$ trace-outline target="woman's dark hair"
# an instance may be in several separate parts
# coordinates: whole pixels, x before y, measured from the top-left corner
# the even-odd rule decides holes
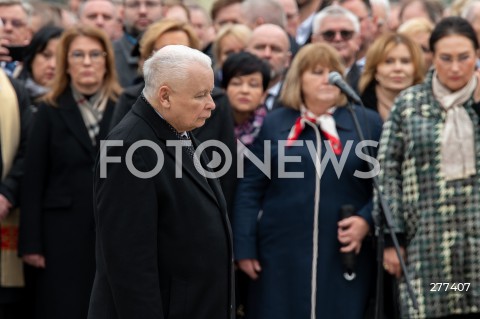
[[[240,76],[249,75],[258,72],[260,72],[262,76],[262,80],[263,90],[265,91],[268,87],[270,80],[270,67],[266,62],[254,55],[248,52],[242,52],[231,54],[224,63],[222,67],[222,87],[226,89],[231,79],[235,77]]]
[[[24,66],[23,70],[18,78],[25,79],[30,76],[32,71],[31,68],[34,59],[37,54],[44,51],[48,43],[51,39],[60,38],[63,31],[63,29],[59,27],[51,25],[46,25],[36,32],[26,50],[24,61]]]
[[[433,52],[435,51],[435,44],[440,40],[445,37],[452,35],[459,35],[463,36],[467,38],[471,41],[473,45],[475,50],[479,49],[479,45],[476,34],[474,30],[469,22],[463,18],[456,16],[450,16],[452,17],[447,17],[439,21],[432,32],[429,41],[430,50]]]

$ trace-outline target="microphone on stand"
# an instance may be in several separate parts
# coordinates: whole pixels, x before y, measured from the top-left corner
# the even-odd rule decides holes
[[[329,73],[328,80],[329,84],[337,86],[349,99],[360,105],[364,105],[363,104],[360,98],[350,85],[347,84],[339,73],[335,71],[333,71]]]
[[[346,253],[342,253],[342,263],[345,270],[344,274],[344,278],[348,281],[355,279],[356,275],[355,270],[356,260],[356,256],[354,251]],[[339,214],[340,216],[340,220],[356,215],[354,213],[355,210],[353,205],[343,205],[340,210]]]

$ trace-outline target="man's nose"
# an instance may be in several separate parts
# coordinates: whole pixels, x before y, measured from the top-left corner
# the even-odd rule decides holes
[[[216,107],[215,103],[211,94],[210,93],[208,99],[209,99],[207,107],[208,108],[212,110],[214,110]]]
[[[105,21],[103,17],[101,16],[97,16],[95,20],[95,24],[99,27],[102,27],[103,26]]]

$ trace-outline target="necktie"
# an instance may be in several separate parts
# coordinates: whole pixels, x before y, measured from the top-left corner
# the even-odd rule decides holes
[[[182,142],[182,144],[185,149],[187,153],[192,159],[195,158],[195,149],[189,136],[185,133],[186,134],[179,134],[179,138]]]
[[[326,137],[329,142],[332,149],[336,155],[340,155],[342,151],[342,147],[341,143],[336,127],[335,120],[332,115],[335,109],[336,108],[330,108],[326,113],[322,115],[317,117],[313,113],[309,111],[302,105],[301,112],[301,116],[297,119],[288,136],[287,141],[287,147],[292,146],[293,142],[298,139],[301,133],[305,127],[305,120],[319,125],[322,134]]]
[[[5,64],[4,69],[8,76],[12,77],[17,64],[14,60],[13,62],[9,62]]]

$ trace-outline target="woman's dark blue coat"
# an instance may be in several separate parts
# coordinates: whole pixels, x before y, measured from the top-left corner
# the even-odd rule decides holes
[[[267,177],[247,159],[245,163],[245,177],[239,181],[235,200],[233,225],[235,260],[257,258],[262,268],[258,280],[251,282],[247,310],[247,319],[310,319],[311,293],[315,182],[317,177],[314,164],[306,142],[316,145],[315,131],[307,125],[299,137],[304,145],[285,148],[286,161],[284,172],[303,172],[303,178],[279,178],[280,167],[279,162],[279,140],[285,140],[300,113],[292,109],[281,108],[267,115],[261,132],[250,150],[263,161],[264,141],[271,141],[271,178]],[[339,318],[348,319],[363,318],[374,286],[375,260],[371,237],[367,234],[357,259],[357,277],[352,281],[345,280],[337,234],[340,208],[344,205],[354,205],[356,214],[367,220],[373,234],[373,224],[371,215],[372,203],[372,180],[354,177],[355,171],[370,172],[366,148],[359,150],[360,156],[356,155],[356,147],[360,140],[350,113],[346,108],[338,108],[333,115],[344,150],[340,156],[333,155],[338,162],[346,159],[344,167],[336,171],[331,160],[327,165],[321,164],[324,169],[320,185],[319,226],[316,317],[320,319]],[[364,108],[354,107],[366,139],[378,142],[383,123],[377,113]],[[322,134],[322,159],[325,154],[324,138]],[[375,157],[377,148],[371,147]]]

